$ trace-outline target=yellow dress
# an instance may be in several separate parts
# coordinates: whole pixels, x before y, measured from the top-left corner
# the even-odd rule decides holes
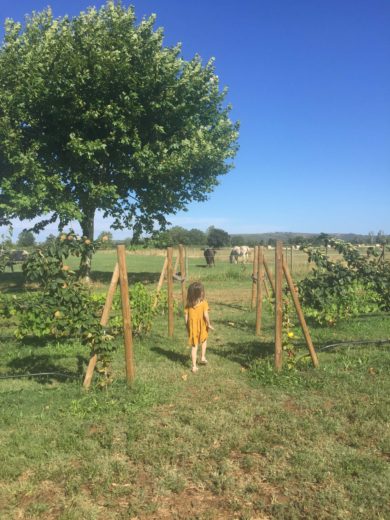
[[[196,346],[201,344],[207,339],[208,335],[208,331],[206,321],[204,317],[204,313],[208,311],[209,308],[206,300],[204,300],[199,303],[193,307],[185,307],[185,313],[188,317],[187,321],[188,339],[188,344],[191,346]]]

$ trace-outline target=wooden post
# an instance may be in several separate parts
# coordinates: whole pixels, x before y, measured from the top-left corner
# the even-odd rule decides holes
[[[160,276],[159,280],[156,291],[158,292],[160,291],[163,284],[167,269],[168,261],[165,257],[163,267]]]
[[[252,310],[255,306],[256,302],[256,295],[257,291],[256,291],[258,280],[258,256],[259,246],[255,246],[254,249],[253,267],[252,282],[252,286],[251,307]]]
[[[183,308],[185,307],[186,299],[185,274],[186,276],[185,269],[185,253],[183,245],[179,244],[179,256],[181,283],[181,288],[182,300]]]
[[[173,257],[172,247],[167,247],[167,271],[168,293],[168,336],[173,338],[174,326],[174,313],[173,309],[174,305],[173,300],[173,276],[172,255]]]
[[[293,272],[293,245],[291,245],[290,256],[290,271],[292,275]]]
[[[264,276],[263,277],[263,283],[267,299],[268,299],[269,302],[270,300],[270,296],[268,287]]]
[[[179,255],[178,255],[175,260],[175,262],[173,270],[173,274],[176,275],[179,263]]]
[[[114,295],[116,290],[119,278],[119,268],[118,263],[115,266],[110,285],[108,290],[107,295],[100,322],[100,325],[104,327],[107,325],[112,304]],[[97,361],[97,354],[93,353],[91,357],[87,368],[85,378],[83,383],[84,389],[89,389],[92,379],[94,371]]]
[[[318,359],[312,342],[309,330],[307,326],[301,306],[299,300],[297,291],[294,285],[293,280],[290,273],[288,268],[287,261],[283,258],[283,269],[294,304],[305,339],[314,367],[318,367],[319,365]]]
[[[258,260],[257,269],[257,298],[256,305],[257,303],[256,310],[256,335],[260,335],[262,320],[262,311],[263,289],[264,270],[263,257],[263,247],[259,245],[258,249],[257,260]]]
[[[266,273],[272,289],[274,296],[275,294],[275,285],[267,262],[264,256],[263,258],[263,262],[265,270]]]
[[[157,305],[158,301],[158,296],[163,284],[167,269],[167,266],[168,262],[166,257],[164,260],[164,262],[163,267],[160,276],[159,281],[157,286],[155,299],[153,305],[153,309],[155,309]]]
[[[119,274],[122,310],[123,321],[124,343],[125,353],[126,375],[128,385],[131,385],[134,380],[133,346],[131,323],[131,314],[129,298],[128,280],[126,262],[126,253],[124,245],[117,245],[117,252],[119,268]]]
[[[281,241],[277,241],[275,251],[275,366],[276,370],[280,370],[282,366],[282,331],[283,309],[282,294],[283,272],[283,247]]]

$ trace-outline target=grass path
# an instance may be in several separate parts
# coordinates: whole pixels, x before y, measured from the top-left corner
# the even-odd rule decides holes
[[[166,338],[166,321],[157,321],[151,337],[135,342],[136,381],[132,389],[127,389],[123,377],[124,364],[122,347],[116,354],[114,368],[117,379],[108,390],[83,392],[77,380],[6,380],[0,383],[2,415],[0,469],[0,509],[4,518],[17,519],[105,520],[118,519],[242,519],[384,519],[390,517],[389,428],[390,354],[385,347],[348,348],[320,354],[321,369],[275,375],[267,363],[272,361],[272,317],[266,304],[263,332],[260,339],[254,336],[254,317],[248,306],[249,292],[236,284],[227,290],[210,283],[211,318],[217,330],[209,336],[208,365],[191,375],[184,326],[177,320],[174,340]],[[27,372],[38,358],[54,368],[77,372],[85,355],[79,345],[16,346],[3,344],[0,351],[3,366]],[[390,336],[388,315],[359,320],[332,330],[312,330],[316,345],[361,334],[367,337]]]

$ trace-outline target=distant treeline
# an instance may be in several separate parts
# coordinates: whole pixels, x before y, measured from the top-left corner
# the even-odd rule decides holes
[[[247,245],[274,245],[278,239],[287,244],[296,245],[321,241],[322,242],[328,238],[332,237],[337,238],[349,243],[358,244],[390,243],[390,235],[385,235],[381,230],[377,233],[360,234],[348,233],[305,233],[283,232],[273,232],[250,234],[232,234],[231,237],[232,241],[238,245],[246,244]]]
[[[377,233],[371,232],[367,234],[339,233],[341,234],[313,233],[273,232],[249,234],[229,234],[227,231],[210,226],[206,232],[194,228],[189,230],[179,226],[174,226],[164,231],[157,232],[150,236],[135,240],[131,237],[119,240],[114,239],[111,231],[104,231],[99,234],[98,239],[104,238],[102,248],[112,248],[119,243],[124,244],[129,248],[138,248],[143,247],[164,248],[181,244],[189,246],[210,247],[214,248],[246,245],[252,247],[256,245],[275,246],[277,239],[288,245],[304,245],[310,243],[325,245],[327,240],[332,237],[355,244],[365,244],[390,243],[390,235],[385,235],[382,230]],[[28,248],[36,245],[35,235],[30,231],[22,231],[15,245],[21,247]],[[2,246],[15,247],[9,237],[1,242]],[[50,234],[42,244],[47,244],[57,237]]]

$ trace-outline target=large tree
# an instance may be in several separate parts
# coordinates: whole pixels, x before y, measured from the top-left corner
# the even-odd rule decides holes
[[[211,247],[223,247],[231,245],[231,238],[229,234],[225,231],[221,229],[216,228],[212,225],[207,231],[207,244]]]
[[[4,42],[0,50],[0,217],[3,222],[15,216],[24,219],[42,217],[36,229],[43,228],[46,223],[58,220],[61,228],[73,220],[78,220],[85,236],[93,238],[95,212],[101,209],[106,217],[112,217],[116,228],[131,228],[136,235],[157,225],[164,227],[167,216],[185,208],[190,201],[204,201],[218,183],[217,177],[229,170],[237,148],[238,125],[229,120],[230,107],[224,104],[226,89],[220,89],[212,60],[204,65],[198,55],[188,62],[181,57],[180,46],[164,47],[162,29],[154,30],[155,16],[137,23],[133,7],[126,8],[119,2],[108,1],[100,10],[91,8],[75,17],[54,19],[50,9],[27,17],[24,25],[7,19]]]

